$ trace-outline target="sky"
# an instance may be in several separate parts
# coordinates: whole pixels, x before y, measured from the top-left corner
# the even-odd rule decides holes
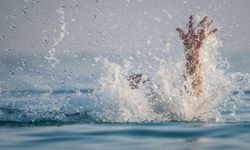
[[[178,26],[185,27],[190,14],[206,15],[214,21],[219,30],[217,36],[223,45],[219,50],[224,58],[228,59],[231,66],[230,71],[246,73],[250,72],[249,62],[250,48],[250,15],[249,10],[250,4],[250,0],[242,0],[238,1],[232,0],[151,0],[46,0],[0,0],[0,89],[18,89],[22,87],[37,88],[35,87],[46,88],[56,85],[54,82],[79,87],[87,87],[92,86],[92,78],[97,78],[100,68],[95,62],[96,56],[109,57],[128,57],[136,52],[147,53],[149,52],[155,55],[170,55],[174,53],[182,52],[181,44],[175,29]]]

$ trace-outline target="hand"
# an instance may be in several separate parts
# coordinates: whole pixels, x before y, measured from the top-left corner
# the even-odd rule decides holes
[[[131,74],[127,80],[129,81],[129,86],[130,84],[131,89],[137,89],[140,87],[138,86],[142,79],[142,74],[132,74],[132,76]]]
[[[208,37],[214,33],[218,31],[218,29],[216,28],[212,29],[209,31],[208,31],[213,23],[213,21],[208,19],[208,17],[206,16],[200,21],[197,27],[194,27],[194,16],[190,16],[189,21],[189,26],[188,33],[186,33],[180,28],[179,27],[177,28],[176,29],[180,36],[183,41],[185,48],[190,49],[199,49],[203,43],[204,40]]]
[[[149,78],[144,79],[146,78],[143,78],[143,74],[136,74],[134,73],[130,75],[127,80],[129,81],[129,86],[130,84],[131,89],[138,89],[139,88],[139,84],[142,83],[143,85],[151,80],[147,79]]]

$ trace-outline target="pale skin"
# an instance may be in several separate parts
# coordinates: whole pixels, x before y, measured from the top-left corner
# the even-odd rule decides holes
[[[214,33],[218,31],[218,29],[214,28],[211,29],[213,22],[212,20],[209,20],[207,16],[203,17],[196,27],[195,25],[194,27],[194,16],[190,16],[189,21],[189,26],[188,31],[186,34],[182,29],[178,27],[176,29],[179,34],[179,35],[183,42],[184,48],[185,46],[186,67],[184,77],[187,82],[187,80],[191,81],[191,90],[186,90],[189,92],[193,95],[197,97],[201,96],[203,92],[203,77],[201,71],[202,71],[201,52],[201,48],[205,40]],[[128,80],[132,89],[138,89],[138,86],[140,82],[144,83],[148,81],[142,80],[142,74],[131,74],[133,75],[129,76]]]
[[[203,77],[201,71],[202,71],[201,52],[201,48],[205,40],[214,33],[218,31],[218,29],[214,28],[210,30],[208,30],[212,27],[213,21],[208,19],[207,15],[199,22],[197,26],[194,26],[194,16],[190,16],[189,21],[189,28],[187,33],[185,33],[180,27],[176,28],[177,32],[179,32],[179,35],[183,42],[183,44],[185,48],[186,64],[186,68],[184,76],[185,80],[187,80],[191,81],[191,85],[192,87],[191,91],[189,90],[193,96],[199,97],[203,92]]]

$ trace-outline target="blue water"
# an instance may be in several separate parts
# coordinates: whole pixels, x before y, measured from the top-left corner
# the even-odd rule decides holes
[[[249,137],[250,133],[250,123],[245,122],[218,124],[212,124],[189,122],[167,122],[169,123],[137,124],[131,124],[127,123],[119,124],[84,124],[61,126],[33,127],[21,127],[23,128],[3,127],[0,130],[1,134],[0,139],[0,145],[1,149],[11,150],[18,149],[37,149],[41,150],[68,149],[108,149],[106,150],[115,149],[178,149],[182,150],[217,149],[239,149],[246,150],[250,148],[250,141]]]
[[[249,110],[250,98],[249,90],[240,96],[241,102],[237,103],[235,111],[232,110],[231,102],[221,110],[223,122],[188,122],[180,121],[158,122],[147,122],[127,123],[105,122],[99,120],[90,115],[90,108],[94,108],[91,104],[91,94],[93,90],[89,89],[77,90],[60,90],[52,92],[46,91],[22,91],[2,92],[0,102],[0,111],[1,115],[0,122],[0,149],[6,150],[25,149],[49,150],[62,149],[98,149],[102,150],[119,149],[167,149],[188,150],[211,149],[237,149],[246,150],[250,149],[250,114]],[[57,109],[48,109],[57,106]],[[235,92],[236,95],[240,93]],[[44,100],[46,97],[48,101]],[[54,103],[47,103],[51,101]]]

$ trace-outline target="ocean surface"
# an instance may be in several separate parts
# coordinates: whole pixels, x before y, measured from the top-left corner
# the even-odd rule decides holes
[[[222,0],[198,1],[177,0],[147,1],[104,1],[100,0],[90,1],[67,0],[53,1],[26,0],[20,1],[8,0],[0,2],[0,108],[0,150],[41,150],[86,149],[111,150],[115,149],[126,150],[166,150],[250,150],[250,80],[248,60],[249,39],[248,20],[249,3],[245,1]],[[186,33],[191,32],[192,39],[200,36],[200,41],[193,40],[194,45],[201,45],[199,56],[199,65],[191,59],[185,41],[181,41],[175,27],[181,27]],[[199,66],[199,78],[201,76],[202,91],[201,96],[194,96],[194,78],[190,75],[186,76],[188,65],[187,61]],[[142,74],[136,89],[131,89],[131,76],[137,74]],[[194,25],[188,18],[194,14]],[[189,30],[192,25],[194,30]]]
[[[2,94],[0,101],[1,101],[0,140],[0,150],[31,149],[43,150],[68,149],[98,149],[102,150],[119,149],[165,149],[188,150],[211,149],[231,149],[248,150],[250,147],[250,114],[249,110],[250,106],[250,92],[246,91],[240,95],[242,101],[236,105],[237,107],[233,119],[227,116],[232,116],[231,106],[226,106],[229,107],[220,113],[225,120],[220,122],[210,121],[206,122],[198,121],[156,121],[134,122],[109,122],[101,121],[88,115],[88,112],[84,110],[76,110],[77,106],[86,105],[94,90],[88,89],[84,89],[77,91],[71,90],[57,91],[50,93],[53,98],[69,96],[71,97],[67,104],[68,109],[53,111],[46,109],[39,109],[40,112],[32,107],[30,103],[25,103],[32,99],[36,99],[42,95],[46,94],[47,91],[15,91]],[[20,103],[11,106],[10,100],[18,101]],[[234,92],[234,96],[240,93]],[[54,106],[50,104],[49,107]]]

